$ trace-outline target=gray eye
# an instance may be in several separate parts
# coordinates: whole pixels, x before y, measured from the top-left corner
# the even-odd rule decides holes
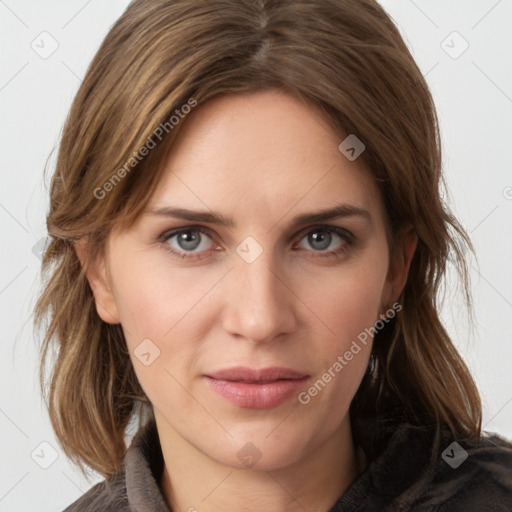
[[[209,248],[211,244],[211,239],[204,233],[199,230],[186,230],[175,234],[169,237],[168,242],[174,248],[182,251],[191,252],[193,251],[200,252]]]
[[[189,232],[179,233],[177,237],[178,244],[182,250],[192,250],[196,248],[199,244],[201,240],[200,236],[197,232],[187,231]]]
[[[308,243],[316,250],[323,250],[327,248],[330,244],[332,240],[332,235],[330,232],[318,230],[308,234]]]
[[[302,248],[312,250],[318,252],[323,252],[334,251],[347,242],[346,236],[345,238],[343,234],[338,233],[334,230],[323,228],[314,228],[305,235],[303,237],[299,245]]]

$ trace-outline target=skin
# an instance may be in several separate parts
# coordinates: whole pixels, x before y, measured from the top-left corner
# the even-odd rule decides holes
[[[400,264],[391,270],[386,231],[386,216],[381,196],[361,158],[349,162],[337,148],[345,136],[335,132],[319,111],[282,92],[275,90],[217,98],[197,108],[184,122],[161,181],[144,214],[128,229],[110,233],[105,258],[90,268],[88,276],[96,298],[98,314],[107,322],[122,324],[137,376],[153,406],[165,464],[161,485],[173,511],[265,510],[269,511],[328,510],[364,468],[353,443],[348,408],[366,370],[371,349],[371,340],[306,406],[294,396],[272,409],[253,409],[236,406],[210,389],[203,374],[237,365],[258,368],[283,365],[310,375],[305,391],[350,348],[352,341],[395,302],[403,288],[417,239],[410,233],[399,241]],[[318,211],[344,203],[368,212],[368,216],[352,215],[299,226],[292,221],[296,215]],[[217,213],[234,221],[230,227],[154,214],[156,210],[169,207]],[[199,247],[189,250],[187,259],[171,254],[168,247],[187,255],[176,236],[165,241],[161,235],[170,229],[204,227]],[[161,354],[147,367],[133,353],[143,339],[151,339]],[[235,250],[250,235],[264,251],[251,263],[246,262]],[[326,249],[307,234],[326,235],[325,226],[336,226],[352,234],[351,241],[333,233]],[[262,457],[249,469],[236,455],[249,441]],[[341,248],[337,256],[325,254]]]

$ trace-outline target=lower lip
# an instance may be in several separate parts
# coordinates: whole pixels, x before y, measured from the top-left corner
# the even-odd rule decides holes
[[[261,384],[236,381],[218,380],[210,377],[206,377],[212,389],[225,398],[236,405],[243,408],[262,409],[268,409],[276,407],[285,402],[288,398],[302,389],[308,377],[304,377],[299,379],[285,379]]]

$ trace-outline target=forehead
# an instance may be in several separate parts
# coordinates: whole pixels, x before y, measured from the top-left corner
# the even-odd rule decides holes
[[[199,106],[190,114],[174,142],[164,174],[148,207],[164,207],[169,204],[190,208],[213,209],[234,217],[267,218],[269,222],[274,222],[288,213],[329,206],[345,202],[376,212],[381,209],[380,194],[362,158],[350,162],[337,148],[346,135],[335,131],[318,109],[304,104],[301,100],[280,91],[263,91],[251,93],[222,96]]]

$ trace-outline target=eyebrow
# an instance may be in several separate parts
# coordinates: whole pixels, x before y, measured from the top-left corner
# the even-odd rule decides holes
[[[324,209],[314,212],[308,212],[298,215],[292,219],[291,225],[302,225],[310,223],[317,223],[340,218],[352,217],[359,216],[371,223],[372,219],[369,211],[350,204],[345,203],[329,208]],[[176,208],[167,206],[150,209],[148,213],[152,215],[176,218],[190,221],[206,223],[232,228],[236,225],[233,219],[225,217],[218,213],[210,211],[196,211],[183,208]]]

